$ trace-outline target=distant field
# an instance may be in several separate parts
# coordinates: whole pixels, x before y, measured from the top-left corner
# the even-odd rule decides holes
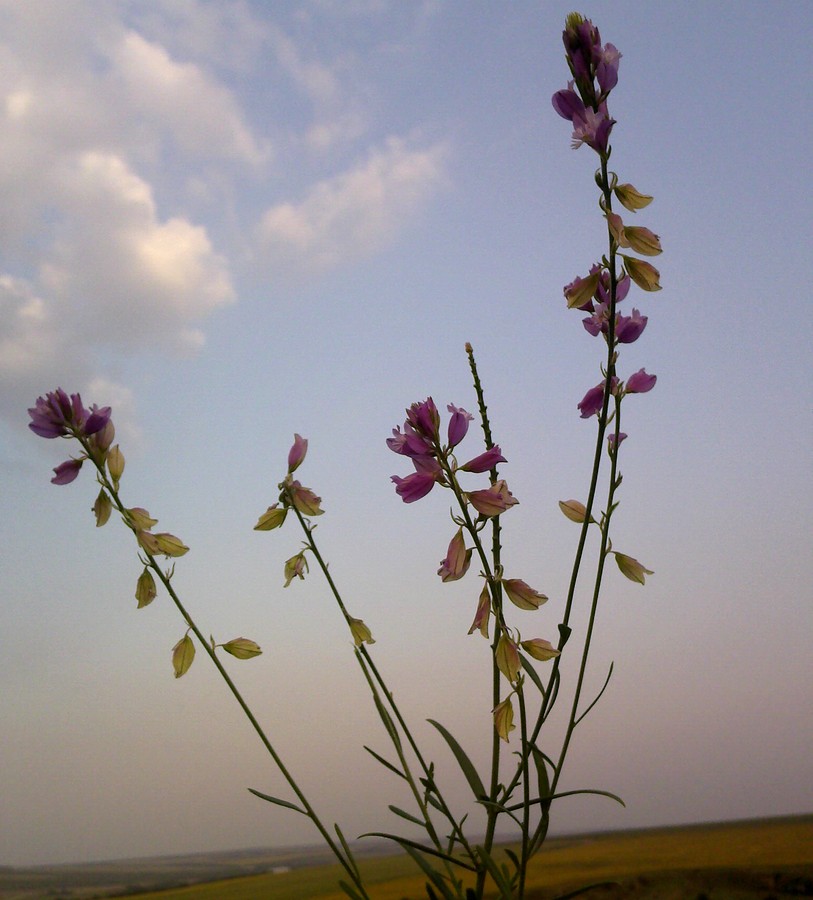
[[[618,881],[620,886],[599,889],[588,896],[597,900],[628,900],[780,900],[787,897],[813,896],[813,816],[798,817],[551,839],[534,860],[530,870],[528,900],[551,900],[565,891],[591,883]],[[131,894],[142,900],[322,900],[347,900],[335,887],[342,873],[337,865],[318,865],[277,872],[238,877],[180,888]],[[402,856],[380,856],[360,862],[375,900],[423,900],[423,879],[415,876],[413,864]],[[115,891],[100,894],[101,884],[88,894],[79,883],[63,884],[63,894],[43,882],[26,890],[19,882],[13,886],[5,881],[9,871],[0,871],[0,900],[30,900],[47,897],[120,897],[129,879],[121,878]],[[112,886],[114,871],[109,871],[107,884]]]

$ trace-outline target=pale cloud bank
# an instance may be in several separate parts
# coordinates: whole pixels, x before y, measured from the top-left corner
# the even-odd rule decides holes
[[[402,138],[390,137],[383,147],[372,150],[366,161],[352,169],[313,185],[301,201],[279,203],[265,212],[257,230],[258,242],[270,265],[285,269],[322,270],[369,255],[386,243],[401,224],[413,214],[443,183],[448,146],[444,143],[437,143],[427,148],[412,148]]]

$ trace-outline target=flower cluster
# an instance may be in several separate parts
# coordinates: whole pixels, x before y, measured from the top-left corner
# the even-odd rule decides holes
[[[617,311],[617,305],[625,299],[633,283],[646,292],[660,291],[659,271],[648,262],[620,251],[630,250],[643,256],[656,256],[662,252],[659,237],[648,228],[626,224],[612,208],[613,196],[626,209],[633,213],[648,206],[653,197],[640,192],[630,183],[619,184],[616,174],[606,170],[610,155],[609,136],[615,122],[607,110],[607,97],[617,84],[620,53],[613,44],[602,45],[599,30],[576,12],[567,17],[563,38],[568,66],[573,77],[565,90],[556,91],[551,103],[558,114],[573,123],[573,148],[588,144],[600,155],[601,167],[595,176],[603,194],[599,202],[607,223],[611,254],[591,267],[587,276],[577,277],[562,290],[568,307],[590,314],[582,320],[585,330],[594,337],[601,335],[608,345],[612,368],[600,383],[588,391],[577,406],[583,419],[598,414],[604,407],[607,392],[619,401],[625,394],[648,392],[657,379],[641,369],[622,384],[614,373],[616,346],[636,342],[647,326],[648,317],[634,307],[628,316]],[[610,448],[614,450],[626,435],[619,433],[610,436]],[[616,271],[616,256],[623,260],[623,269]]]
[[[93,453],[94,457],[103,461],[111,445],[115,432],[110,418],[111,408],[92,405],[90,411],[85,408],[78,393],[68,396],[64,390],[59,388],[43,397],[38,397],[34,407],[28,409],[31,420],[29,427],[36,435],[49,439],[64,437],[78,439],[87,450],[81,457],[69,459],[55,468],[52,483],[60,485],[72,482],[77,476],[85,459],[89,458],[88,454]]]
[[[608,43],[602,47],[599,29],[576,12],[567,17],[563,38],[568,66],[573,76],[566,89],[556,92],[552,99],[554,108],[559,115],[571,122],[573,126],[572,145],[574,149],[586,144],[601,154],[607,154],[609,136],[615,121],[610,116],[607,109],[607,97],[618,81],[618,71],[621,55],[614,45]]]
[[[447,410],[451,414],[447,430],[447,440],[444,444],[440,438],[440,415],[433,400],[430,396],[426,401],[413,403],[407,410],[403,433],[399,427],[393,428],[393,436],[385,442],[393,452],[411,459],[415,472],[405,477],[394,475],[391,480],[395,483],[397,493],[407,504],[425,497],[437,483],[445,487],[451,487],[451,477],[455,471],[482,473],[495,469],[498,463],[506,462],[499,447],[495,445],[462,465],[457,465],[452,452],[467,434],[472,414],[449,403]],[[486,517],[498,515],[517,503],[502,480],[485,490],[469,492],[465,496],[479,514]]]

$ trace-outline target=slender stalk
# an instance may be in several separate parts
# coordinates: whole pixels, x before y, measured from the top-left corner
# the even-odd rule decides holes
[[[153,555],[141,547],[150,567],[156,574],[189,628],[195,635],[219,673],[275,764],[297,798],[303,809],[363,897],[369,899],[369,895],[363,883],[354,860],[347,857],[341,848],[337,845],[287,768],[234,682],[224,667],[210,643],[205,637],[183,604],[171,583],[170,576],[164,572]],[[85,439],[79,438],[89,457],[96,467],[100,482],[123,517],[125,522],[129,521],[128,511],[123,505],[118,492],[107,476],[103,465]]]
[[[435,795],[440,802],[454,832],[471,860],[476,861],[473,852],[434,783],[433,776],[420,751],[416,742],[393,697],[367,649],[362,643],[355,655],[373,695],[380,700],[379,689],[384,696],[427,779],[432,778],[432,784],[435,788]],[[432,820],[428,807],[407,760],[399,741],[392,741],[400,762],[403,773],[422,816],[428,834],[435,847],[442,853],[445,849]],[[313,528],[297,508],[291,506],[307,538],[308,547],[319,566],[335,600],[349,627],[352,618],[348,612],[340,592],[314,539]],[[443,862],[450,880],[457,885],[451,864]]]

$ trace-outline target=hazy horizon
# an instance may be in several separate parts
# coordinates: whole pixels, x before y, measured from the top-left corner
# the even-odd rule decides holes
[[[483,768],[491,729],[488,643],[469,630],[480,588],[476,572],[446,585],[435,574],[454,529],[442,491],[405,506],[389,480],[407,469],[384,443],[410,403],[427,398],[475,409],[464,344],[474,345],[506,479],[519,504],[503,517],[506,570],[551,597],[522,627],[524,635],[556,640],[577,533],[556,502],[585,495],[596,420],[580,420],[576,404],[599,379],[600,347],[565,304],[561,289],[600,257],[606,243],[589,149],[570,150],[570,129],[549,100],[568,81],[560,35],[572,2],[492,4],[314,0],[268,4],[254,0],[0,1],[0,188],[0,541],[0,721],[0,865],[75,862],[316,842],[308,821],[248,794],[290,795],[202,653],[184,678],[173,679],[170,651],[185,629],[165,595],[139,611],[133,595],[140,568],[131,536],[116,519],[97,530],[90,509],[98,490],[88,470],[67,487],[48,483],[70,446],[31,435],[26,409],[55,386],[111,406],[127,467],[121,484],[125,504],[146,508],[192,549],[177,563],[174,583],[206,634],[258,640],[264,655],[227,665],[327,824],[339,821],[346,837],[405,825],[386,808],[411,802],[361,745],[387,755],[388,741],[367,698],[343,624],[317,571],[283,589],[283,562],[301,548],[295,527],[259,534],[252,526],[276,497],[294,432],[311,441],[299,478],[324,499],[317,537],[353,613],[373,629],[375,657],[462,815],[469,793],[428,717],[444,723]],[[658,375],[654,391],[624,401],[623,476],[612,544],[655,571],[642,587],[608,571],[584,697],[596,695],[614,661],[611,685],[576,733],[561,787],[612,790],[627,806],[596,796],[555,801],[552,834],[807,814],[812,811],[813,447],[808,279],[813,225],[810,184],[812,5],[808,2],[650,4],[597,0],[581,8],[623,55],[613,100],[612,169],[655,200],[635,218],[661,236],[661,292],[632,292],[625,303],[649,317],[642,339],[621,349],[620,367]],[[542,741],[555,754],[561,739],[561,714]],[[563,692],[574,677],[573,660],[564,660]],[[474,428],[463,447],[480,451]]]

